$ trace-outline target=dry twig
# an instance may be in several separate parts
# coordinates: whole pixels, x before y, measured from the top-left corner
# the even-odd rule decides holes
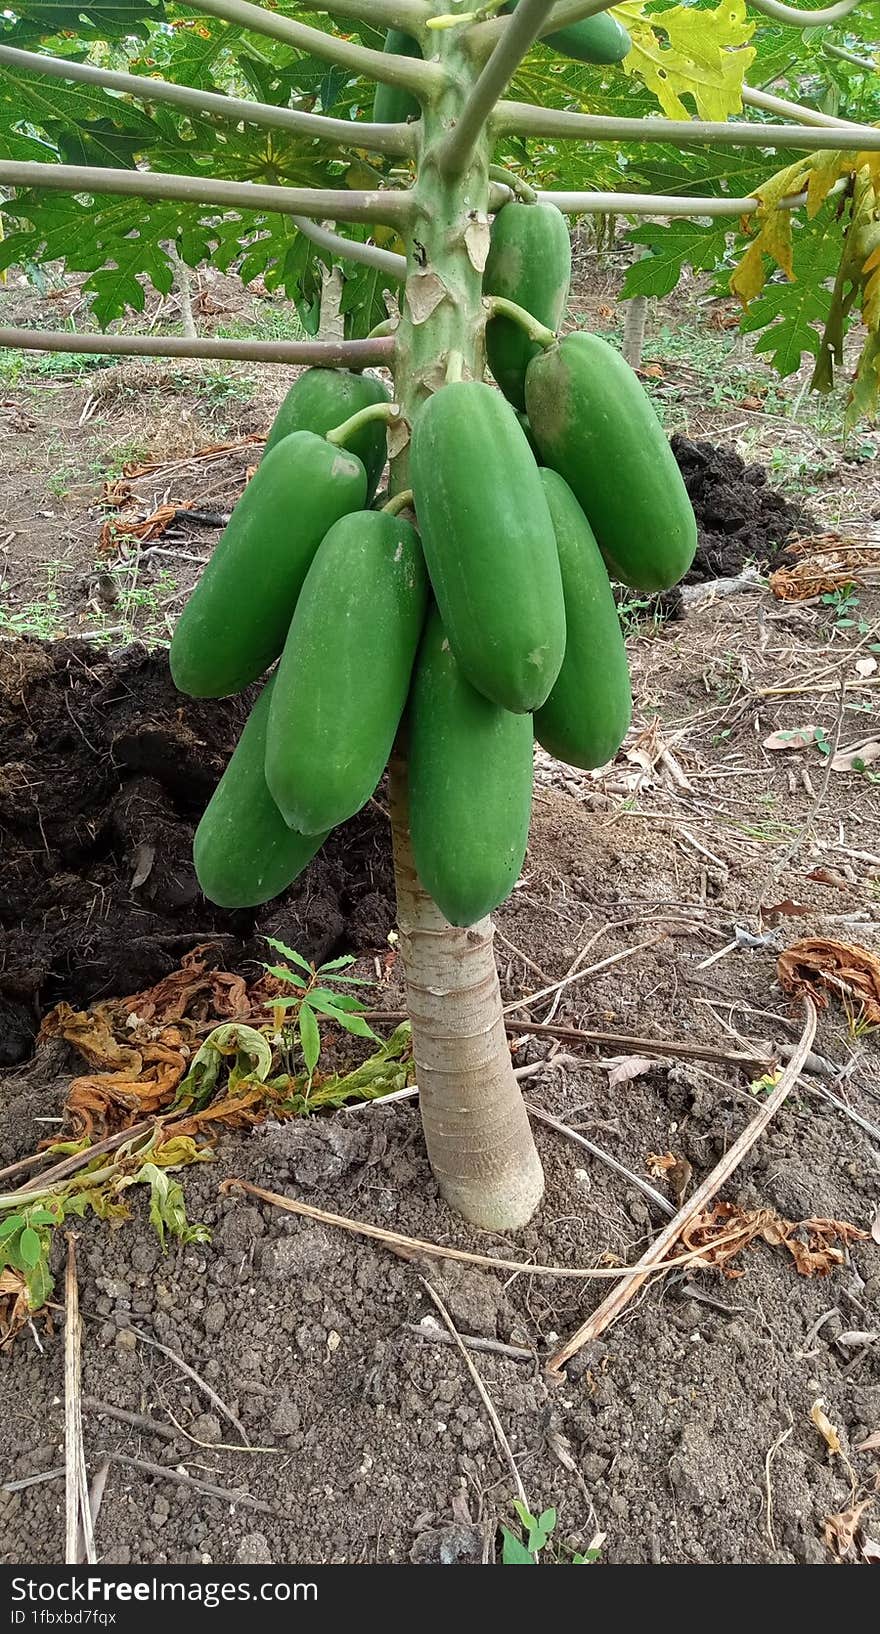
[[[771,1465],[774,1457],[784,1443],[793,1433],[794,1426],[792,1422],[786,1430],[780,1433],[769,1448],[765,1458],[764,1470],[765,1480],[765,1522],[768,1538],[772,1551],[776,1551],[776,1542],[772,1524],[773,1508],[771,1481]]]
[[[254,1446],[236,1443],[208,1442],[193,1436],[181,1425],[169,1408],[165,1407],[172,1422],[173,1428],[149,1416],[135,1413],[112,1405],[92,1396],[85,1396],[83,1403],[86,1409],[164,1439],[174,1441],[181,1436],[195,1445],[214,1451],[227,1451],[246,1454],[257,1454],[286,1455],[286,1449],[275,1447]]]
[[[557,995],[573,983],[611,967],[654,945],[661,940],[661,936],[656,935],[632,947],[624,949],[584,969],[572,970],[565,976],[552,984],[504,1006],[504,1014],[527,1008],[543,999]]]
[[[774,1063],[765,1055],[726,1050],[682,1040],[652,1039],[630,1034],[575,1027],[563,1024],[517,1020],[505,1015],[505,1028],[509,1033],[541,1036],[661,1058],[690,1059],[735,1066],[747,1072],[767,1072]],[[383,1022],[397,1022],[406,1019],[406,1011],[364,1011],[365,1019]],[[776,1017],[782,1024],[786,1025],[786,1018]]]
[[[258,1187],[237,1177],[229,1177],[220,1184],[220,1195],[227,1195],[232,1190],[240,1190],[282,1210],[379,1241],[405,1259],[424,1255],[523,1275],[560,1277],[580,1280],[613,1279],[653,1272],[664,1273],[678,1267],[703,1262],[703,1250],[697,1250],[670,1259],[654,1261],[632,1267],[609,1266],[585,1268],[514,1261],[467,1251],[410,1237],[381,1227],[327,1211],[294,1198]],[[729,1240],[725,1236],[716,1240],[715,1248]]]
[[[17,1479],[6,1481],[0,1484],[0,1490],[10,1493],[25,1490],[33,1486],[53,1481],[66,1475],[65,1465],[61,1465],[44,1472]]]
[[[564,1364],[586,1344],[599,1337],[618,1316],[637,1290],[657,1267],[657,1260],[670,1251],[684,1229],[703,1211],[730,1176],[782,1105],[798,1079],[816,1033],[817,1011],[811,999],[805,995],[806,1022],[796,1051],[765,1104],[690,1199],[655,1240],[646,1254],[623,1278],[585,1322],[549,1359],[545,1369],[550,1376],[559,1378]]]
[[[150,1474],[194,1489],[204,1494],[236,1506],[245,1507],[263,1514],[289,1520],[295,1517],[254,1498],[239,1489],[230,1489],[200,1480],[190,1475],[178,1467],[163,1466],[119,1452],[107,1450],[100,1455],[115,1463],[138,1469]]]
[[[766,1056],[712,1047],[679,1040],[665,1040],[649,1039],[634,1035],[578,1028],[559,1024],[520,1022],[507,1018],[505,1022],[506,1029],[511,1032],[557,1037],[562,1040],[607,1047],[639,1055],[686,1060],[690,1059],[734,1066],[748,1072],[769,1070],[773,1063]]]
[[[529,1116],[544,1124],[584,1148],[592,1155],[626,1179],[645,1195],[664,1213],[670,1217],[674,1216],[675,1210],[665,1197],[650,1184],[593,1143],[579,1132],[530,1103],[526,1103]]]
[[[426,1326],[415,1323],[405,1324],[406,1331],[429,1343],[444,1345],[453,1345],[459,1341],[469,1349],[474,1351],[500,1355],[511,1360],[535,1362],[538,1354],[532,1350],[483,1337],[468,1335],[453,1335],[436,1325]]]
[[[105,1458],[99,1465],[88,1490],[87,1505],[92,1537],[96,1526],[110,1469],[110,1460]],[[86,1551],[85,1530],[81,1524],[78,1535],[78,1554],[80,1563]],[[95,1563],[95,1557],[93,1553],[89,1562]]]
[[[438,1311],[461,1354],[484,1406],[497,1442],[510,1470],[519,1500],[527,1510],[528,1501],[511,1447],[497,1412],[482,1378],[462,1340],[440,1295],[428,1279],[421,1275],[419,1279]]]
[[[245,1445],[243,1450],[249,1448],[251,1444],[242,1423],[207,1381],[177,1353],[140,1329],[132,1325],[128,1328],[140,1341],[149,1345],[156,1349],[170,1360],[199,1386],[218,1410],[236,1429]]]
[[[65,1564],[76,1565],[80,1563],[80,1526],[85,1553],[89,1564],[96,1562],[90,1510],[88,1501],[82,1431],[81,1368],[81,1342],[82,1332],[79,1308],[76,1256],[76,1232],[67,1232],[66,1237],[68,1251],[65,1286],[64,1367],[65,1395]]]

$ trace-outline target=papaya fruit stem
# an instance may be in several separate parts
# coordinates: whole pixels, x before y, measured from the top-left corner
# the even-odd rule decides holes
[[[382,511],[390,515],[396,515],[406,508],[412,508],[414,497],[412,489],[403,489],[392,497],[381,507]]]
[[[367,335],[367,339],[383,338],[394,334],[399,324],[399,317],[389,317],[376,325]]]
[[[399,418],[400,411],[396,403],[383,402],[369,405],[358,411],[341,424],[326,433],[326,440],[335,446],[343,446],[363,425],[380,420],[388,423]]]
[[[488,173],[490,180],[509,187],[522,202],[533,204],[537,202],[538,195],[534,188],[513,172],[501,165],[490,165]]]
[[[523,308],[516,303],[500,296],[492,296],[485,299],[484,304],[490,316],[503,316],[518,324],[532,340],[546,350],[556,343],[557,337],[553,330],[542,324]]]
[[[466,12],[458,14],[449,13],[440,14],[426,20],[425,28],[432,31],[444,31],[474,21],[477,14],[473,12]]]

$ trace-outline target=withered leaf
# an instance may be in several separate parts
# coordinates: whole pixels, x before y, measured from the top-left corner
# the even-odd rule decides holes
[[[774,925],[783,917],[801,917],[810,915],[814,910],[808,905],[798,903],[790,898],[786,898],[773,905],[760,904],[760,912],[762,921],[767,924]]]
[[[655,1178],[660,1178],[676,1166],[677,1159],[670,1150],[662,1154],[648,1152],[646,1162],[649,1173]]]
[[[811,724],[795,728],[777,730],[768,735],[762,742],[762,747],[766,750],[774,752],[801,749],[815,744],[817,732],[821,732],[822,728]]]
[[[841,1453],[841,1445],[838,1433],[826,1414],[821,1398],[813,1402],[810,1412],[810,1418],[831,1454],[835,1455]]]
[[[775,1247],[782,1246],[792,1255],[798,1273],[807,1277],[828,1275],[836,1266],[844,1262],[844,1251],[836,1245],[866,1238],[866,1233],[848,1221],[813,1218],[798,1222],[786,1219],[770,1208],[745,1210],[730,1202],[717,1202],[694,1218],[682,1233],[681,1242],[688,1250],[699,1254],[702,1263],[719,1267],[727,1277],[739,1277],[744,1274],[741,1268],[734,1269],[728,1264],[757,1239]]]
[[[826,1008],[831,994],[842,1000],[871,1025],[880,1025],[880,958],[866,948],[820,937],[803,939],[783,950],[777,960],[777,974],[782,989],[793,996],[808,993],[819,1008]]]
[[[850,883],[840,871],[832,867],[817,867],[808,873],[805,877],[810,880],[844,891],[849,891],[851,887]]]
[[[861,1530],[861,1517],[865,1509],[874,1502],[873,1496],[868,1496],[845,1511],[827,1517],[824,1526],[824,1540],[830,1551],[836,1555],[838,1559],[852,1558],[855,1553],[855,1546]]]
[[[0,1270],[0,1353],[10,1349],[18,1332],[25,1326],[31,1316],[31,1311],[27,1296],[27,1289],[24,1277],[17,1271],[8,1267]]]
[[[833,772],[863,771],[880,759],[880,739],[876,738],[862,739],[836,752],[831,761],[831,768]]]

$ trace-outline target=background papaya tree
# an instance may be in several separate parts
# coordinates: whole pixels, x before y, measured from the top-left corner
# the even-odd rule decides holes
[[[246,357],[391,368],[401,415],[391,436],[391,490],[407,488],[408,424],[450,369],[477,380],[484,374],[487,309],[482,284],[491,216],[527,184],[572,218],[596,213],[653,218],[637,235],[648,253],[632,270],[629,292],[671,288],[682,265],[721,267],[738,233],[733,283],[771,355],[784,370],[806,350],[817,356],[817,384],[828,384],[848,325],[860,311],[869,327],[851,412],[869,408],[876,392],[880,307],[877,108],[867,66],[871,36],[854,18],[855,0],[803,11],[776,0],[657,7],[631,0],[614,9],[633,41],[620,67],[603,69],[566,61],[539,40],[605,9],[600,0],[521,0],[510,14],[460,0],[439,16],[429,0],[327,0],[322,11],[292,15],[239,0],[200,0],[190,8],[154,0],[83,1],[21,0],[0,19],[0,186],[7,188],[2,264],[56,261],[89,274],[86,287],[99,323],[144,305],[143,277],[165,292],[173,280],[172,245],[190,266],[207,260],[288,290],[307,333],[316,326],[316,256],[343,261],[346,339],[278,343],[0,330],[0,344],[97,352]],[[405,755],[391,764],[391,800],[402,953],[429,1156],[444,1195],[468,1220],[495,1229],[516,1228],[528,1219],[542,1194],[542,1174],[507,1048],[489,918],[463,931],[448,924],[417,878],[409,842]],[[409,95],[419,115],[401,124],[371,118],[376,83]],[[401,30],[419,45],[419,57],[381,49],[388,29]],[[385,321],[387,289],[399,295],[399,321]],[[774,173],[768,156],[778,149],[792,161]],[[791,281],[763,286],[775,266]]]

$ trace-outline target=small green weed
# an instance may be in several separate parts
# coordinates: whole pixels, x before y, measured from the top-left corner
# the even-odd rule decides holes
[[[658,630],[663,622],[662,616],[654,604],[655,598],[649,597],[637,597],[624,594],[622,599],[617,603],[617,610],[625,640],[639,633],[643,634],[650,629]]]
[[[77,1157],[81,1167],[53,1187],[41,1186],[37,1175],[27,1190],[0,1195],[0,1352],[10,1349],[16,1334],[47,1301],[53,1285],[49,1267],[53,1231],[67,1218],[92,1213],[105,1222],[129,1218],[127,1191],[138,1184],[149,1188],[149,1217],[164,1249],[167,1236],[184,1243],[210,1241],[208,1228],[187,1218],[183,1187],[170,1172],[213,1159],[213,1150],[198,1142],[205,1132],[213,1141],[223,1127],[251,1127],[272,1117],[304,1116],[394,1094],[409,1085],[413,1072],[410,1024],[403,1021],[385,1041],[378,1039],[360,1012],[364,1006],[349,992],[334,992],[336,986],[369,985],[345,972],[354,961],[348,955],[317,967],[280,941],[266,939],[289,963],[265,967],[287,991],[267,1000],[274,1017],[260,1027],[224,1021],[209,1032],[147,1134],[134,1134],[114,1152],[92,1154],[90,1136],[55,1143],[45,1154],[48,1159]],[[345,1073],[316,1074],[321,1048],[319,1017],[378,1045],[369,1057]],[[285,1068],[285,1058],[297,1044],[307,1067],[297,1075]]]
[[[15,609],[5,601],[9,591],[8,581],[0,580],[0,634],[50,640],[56,639],[64,633],[64,616],[57,584],[59,564],[49,564],[46,568],[46,584],[43,594]]]
[[[251,316],[245,320],[230,319],[228,323],[218,323],[215,333],[218,337],[231,338],[282,340],[303,340],[304,332],[292,304],[287,302],[273,304],[258,302]]]
[[[200,378],[194,381],[190,376],[172,376],[172,382],[179,391],[193,393],[206,400],[211,411],[219,410],[231,402],[246,403],[252,401],[257,391],[257,380],[244,375],[236,375],[218,368],[206,368]]]
[[[337,985],[370,986],[364,979],[343,973],[356,961],[348,954],[317,967],[281,941],[267,936],[267,944],[290,963],[283,965],[265,965],[266,972],[295,991],[266,1000],[266,1007],[271,1009],[278,1039],[286,1055],[299,1045],[308,1075],[307,1095],[321,1054],[321,1041],[318,1016],[323,1016],[353,1035],[380,1042],[372,1029],[360,1013],[365,1007],[354,994],[333,992]]]
[[[51,1241],[51,1230],[60,1223],[63,1211],[53,1199],[53,1207],[41,1202],[15,1211],[0,1220],[0,1272],[8,1267],[23,1279],[29,1306],[37,1308],[43,1304],[51,1291],[53,1283],[48,1264]]]
[[[821,603],[832,610],[833,623],[832,628],[833,632],[843,634],[851,630],[862,636],[867,635],[871,627],[861,612],[859,594],[855,584],[850,583],[831,591],[826,592],[820,597]]]
[[[593,1564],[599,1559],[605,1534],[597,1534],[583,1554],[570,1549],[554,1536],[557,1524],[557,1510],[552,1507],[546,1509],[536,1518],[521,1500],[513,1500],[513,1507],[521,1523],[522,1531],[519,1536],[502,1523],[502,1564]],[[538,1557],[547,1550],[549,1558],[542,1562]],[[561,1558],[564,1552],[569,1559]]]
[[[98,369],[112,366],[116,360],[112,357],[99,354],[75,354],[53,353],[42,355],[30,351],[14,350],[0,350],[0,381],[7,386],[27,385],[28,380],[57,380],[60,384],[93,372]]]
[[[134,1137],[110,1156],[97,1156],[70,1179],[42,1192],[36,1179],[31,1193],[0,1196],[0,1351],[8,1349],[21,1326],[46,1303],[55,1285],[49,1266],[53,1233],[69,1216],[82,1217],[90,1210],[103,1220],[124,1219],[130,1214],[122,1196],[133,1185],[147,1185],[150,1193],[149,1215],[164,1249],[166,1231],[182,1243],[210,1241],[209,1228],[188,1222],[181,1185],[167,1172],[172,1168],[212,1159],[212,1152],[198,1149],[191,1137],[175,1137],[162,1143],[158,1127],[146,1139]],[[51,1148],[51,1156],[63,1157],[86,1150],[88,1141],[62,1142]]]

